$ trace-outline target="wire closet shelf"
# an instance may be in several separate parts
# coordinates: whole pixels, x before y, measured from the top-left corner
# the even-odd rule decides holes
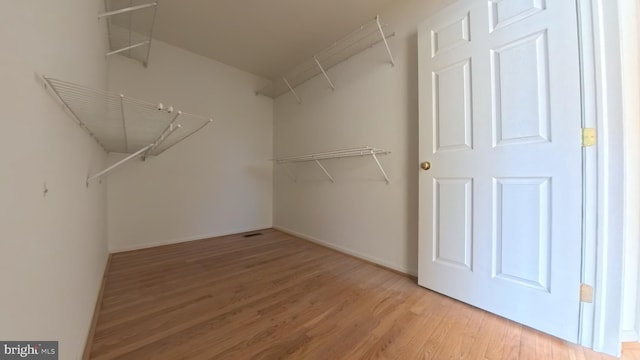
[[[88,181],[100,177],[125,162],[138,157],[145,158],[150,155],[159,155],[181,141],[189,137],[200,130],[213,121],[211,118],[179,111],[170,106],[165,107],[162,103],[152,103],[119,94],[87,87],[43,75],[44,84],[59,100],[74,119],[106,152],[130,154],[127,158],[113,166],[89,177]]]
[[[392,152],[368,146],[363,147],[337,150],[303,155],[280,157],[273,159],[278,165],[285,165],[289,163],[304,162],[315,162],[328,178],[331,182],[335,182],[333,177],[319,160],[335,159],[351,157],[358,157],[371,156],[374,160],[385,180],[387,184],[390,184],[390,180],[378,158],[378,155],[386,155]],[[295,181],[295,177],[290,173],[290,174]]]
[[[147,67],[155,22],[158,2],[141,2],[138,0],[104,0],[105,12],[98,15],[98,19],[106,19],[108,35],[109,50],[106,54],[107,57],[112,55],[119,54],[142,62],[145,67]]]
[[[393,57],[387,41],[388,38],[395,36],[395,33],[385,34],[385,30],[388,25],[382,23],[378,15],[375,18],[361,26],[317,53],[313,57],[289,70],[279,78],[273,80],[266,86],[256,93],[273,98],[276,98],[287,92],[291,91],[299,103],[302,101],[294,89],[301,84],[321,74],[325,77],[331,89],[336,89],[327,72],[331,68],[359,53],[380,43],[384,43],[391,65],[395,65],[395,61]]]

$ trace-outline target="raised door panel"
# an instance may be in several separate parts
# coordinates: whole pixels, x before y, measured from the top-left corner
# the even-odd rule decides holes
[[[494,179],[493,242],[493,276],[519,285],[536,288],[549,293],[550,265],[551,210],[550,206],[551,192],[551,178],[500,178]]]
[[[494,135],[494,146],[541,142],[547,142],[551,140],[549,109],[549,85],[547,37],[544,31],[511,42],[499,48],[491,50],[491,83],[493,103],[492,112]]]
[[[443,151],[467,150],[472,148],[472,119],[471,86],[471,60],[467,59],[432,73],[433,115],[434,152]]]
[[[434,188],[433,235],[434,239],[433,260],[447,266],[467,270],[472,270],[472,212],[473,182],[471,178],[443,179],[434,179]]]

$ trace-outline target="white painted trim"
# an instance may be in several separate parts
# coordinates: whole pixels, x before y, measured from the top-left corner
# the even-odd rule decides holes
[[[304,234],[288,228],[274,225],[274,229],[288,234],[335,250],[379,265],[396,271],[414,276],[418,274],[404,267],[389,263],[378,258],[370,256],[348,248],[336,245],[330,242],[316,238],[312,236]]]
[[[623,201],[623,169],[621,79],[617,0],[578,0],[580,11],[582,51],[584,66],[585,104],[595,103],[596,126],[598,131],[597,160],[596,205],[587,207],[585,217],[595,219],[596,229],[595,254],[587,253],[585,257],[585,276],[590,277],[590,272],[595,271],[594,283],[595,295],[593,306],[584,306],[581,315],[581,344],[592,348],[597,351],[619,356],[621,349],[620,335],[623,227],[622,221]],[[587,191],[594,190],[587,177]],[[593,243],[587,243],[584,250],[589,251]],[[588,237],[593,230],[589,228],[585,230]]]
[[[624,342],[636,342],[640,341],[640,336],[637,330],[627,330],[621,332],[621,341]]]
[[[625,173],[624,256],[624,261],[622,323],[622,342],[638,341],[640,314],[638,297],[639,283],[639,270],[638,263],[640,252],[640,228],[637,220],[640,215],[640,164],[637,160],[640,153],[640,145],[636,140],[640,130],[640,102],[640,63],[639,59],[640,49],[638,38],[639,23],[638,18],[640,7],[636,0],[620,0],[619,5],[623,89]]]
[[[185,242],[202,240],[210,238],[233,235],[250,232],[259,231],[271,228],[271,224],[259,227],[243,228],[221,232],[216,232],[174,239],[170,239],[165,241],[140,244],[122,247],[109,248],[109,253],[117,253],[150,248],[181,243]]]

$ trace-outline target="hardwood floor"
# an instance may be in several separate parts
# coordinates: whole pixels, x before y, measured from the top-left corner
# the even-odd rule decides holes
[[[91,359],[332,359],[603,359],[611,358],[565,342],[419,287],[413,279],[270,229],[262,231],[263,235],[247,238],[237,235],[116,254],[112,257],[91,350]],[[627,359],[639,359],[640,349],[625,349]]]

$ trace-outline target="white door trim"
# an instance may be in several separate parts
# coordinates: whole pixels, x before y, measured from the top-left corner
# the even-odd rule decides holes
[[[618,0],[578,0],[583,74],[583,95],[585,126],[596,126],[598,133],[598,146],[586,150],[585,175],[585,245],[583,249],[583,281],[594,286],[594,304],[582,304],[580,343],[597,351],[619,356],[621,347],[620,340],[623,226],[623,153],[620,51],[618,20]]]

